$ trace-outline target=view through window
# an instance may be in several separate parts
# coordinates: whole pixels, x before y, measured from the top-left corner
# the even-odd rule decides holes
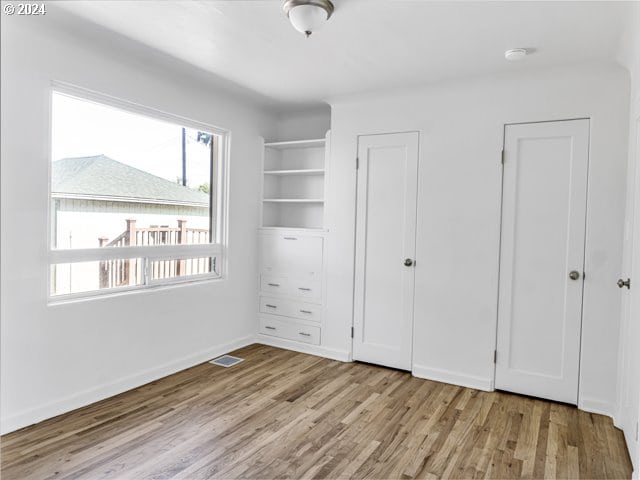
[[[51,296],[115,289],[132,288],[180,280],[216,276],[220,274],[221,177],[220,158],[223,135],[206,129],[169,122],[164,119],[90,101],[54,91],[52,101],[51,224],[52,255],[55,260],[51,266]]]

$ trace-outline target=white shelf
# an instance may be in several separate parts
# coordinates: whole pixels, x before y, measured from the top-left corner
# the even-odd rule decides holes
[[[264,171],[265,175],[292,176],[301,175],[324,175],[325,171],[324,169],[298,169],[296,170],[274,170]]]
[[[263,172],[261,211],[261,227],[274,228],[312,229],[310,231],[321,231],[325,224],[325,183],[329,173],[326,147],[329,142],[328,138],[273,142],[264,143]]]
[[[316,147],[323,147],[325,144],[325,139],[324,138],[320,139],[300,140],[291,141],[269,142],[264,144],[265,147],[281,149],[299,148]]]
[[[268,199],[263,199],[263,202],[274,203],[324,203],[324,199],[304,199],[284,198],[272,198]]]

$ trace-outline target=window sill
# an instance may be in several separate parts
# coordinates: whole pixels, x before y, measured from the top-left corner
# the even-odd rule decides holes
[[[47,307],[55,307],[61,305],[66,305],[101,300],[106,300],[118,297],[147,293],[177,289],[204,284],[216,284],[226,280],[225,276],[210,275],[210,276],[195,278],[186,278],[168,282],[142,286],[129,287],[125,287],[100,291],[93,291],[74,294],[68,294],[53,296],[48,296]]]

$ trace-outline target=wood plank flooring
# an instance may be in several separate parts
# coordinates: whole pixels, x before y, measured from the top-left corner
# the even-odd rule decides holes
[[[630,478],[631,466],[621,432],[614,428],[609,418],[582,412],[570,406],[498,392],[489,393],[418,379],[407,373],[369,365],[339,362],[260,345],[253,345],[232,353],[246,360],[229,370],[206,363],[125,393],[2,437],[1,468],[2,479],[93,479],[325,478],[591,478]]]

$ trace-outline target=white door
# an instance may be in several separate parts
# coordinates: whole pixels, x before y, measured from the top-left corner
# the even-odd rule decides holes
[[[638,435],[638,423],[640,419],[640,376],[638,372],[640,368],[640,349],[638,349],[638,340],[640,336],[640,291],[637,287],[640,269],[640,116],[635,121],[635,145],[632,146],[634,159],[630,165],[629,174],[634,177],[629,183],[629,199],[627,217],[629,224],[626,229],[625,248],[621,280],[630,279],[631,290],[622,285],[622,324],[621,347],[623,352],[620,376],[620,416],[619,420],[623,430],[635,471],[640,468],[640,447]]]
[[[589,133],[589,119],[510,125],[505,126],[502,219],[496,368],[495,377],[496,388],[577,405],[582,305]]]
[[[358,156],[356,258],[353,355],[354,359],[406,370],[411,370],[413,317],[417,184],[419,133],[404,133],[360,136],[358,142]]]

